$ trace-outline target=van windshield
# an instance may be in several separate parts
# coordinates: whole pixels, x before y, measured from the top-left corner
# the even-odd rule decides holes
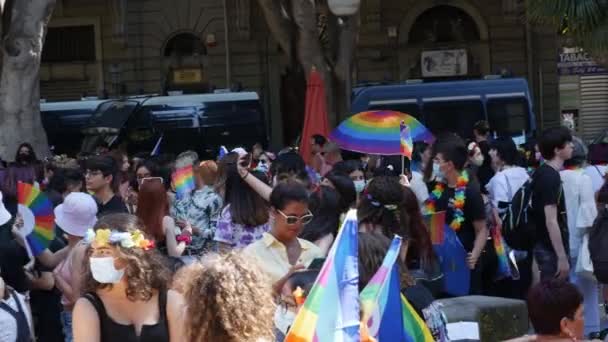
[[[426,128],[427,127],[436,135],[448,132],[453,132],[466,139],[472,137],[472,127],[478,121],[484,119],[483,103],[479,100],[467,100],[465,101],[435,102],[429,102],[425,103],[423,108]]]
[[[528,101],[524,98],[500,98],[498,99],[489,99],[487,102],[487,108],[489,124],[492,130],[501,135],[505,135],[512,136],[521,135],[524,130],[530,132],[529,111]]]

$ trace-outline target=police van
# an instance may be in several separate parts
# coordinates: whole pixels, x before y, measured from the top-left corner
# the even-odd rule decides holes
[[[112,146],[125,144],[129,152],[151,151],[160,140],[160,151],[176,153],[186,150],[195,150],[203,155],[213,156],[221,145],[231,146],[242,145],[250,146],[257,142],[264,144],[268,142],[264,115],[258,94],[254,92],[227,92],[225,93],[160,96],[148,95],[106,100],[73,101],[50,103],[41,103],[41,112],[42,120],[51,144],[57,153],[92,152],[100,143]]]

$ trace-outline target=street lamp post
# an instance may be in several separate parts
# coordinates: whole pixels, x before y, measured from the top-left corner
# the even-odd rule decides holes
[[[226,88],[229,89],[231,88],[231,63],[230,52],[229,29],[229,21],[227,4],[227,0],[223,0],[224,29],[225,51],[226,75]]]

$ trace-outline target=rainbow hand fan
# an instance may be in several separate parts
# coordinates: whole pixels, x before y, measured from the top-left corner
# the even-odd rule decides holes
[[[54,219],[53,206],[46,194],[41,191],[39,187],[36,187],[30,184],[18,182],[18,212],[21,216],[24,224],[21,230],[22,235],[26,241],[26,247],[29,255],[35,257],[41,254],[50,244],[54,237]]]

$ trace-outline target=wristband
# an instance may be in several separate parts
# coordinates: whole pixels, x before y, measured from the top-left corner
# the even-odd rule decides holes
[[[176,237],[176,241],[181,242],[183,242],[187,244],[188,245],[191,243],[192,239],[192,237],[186,234],[181,234],[177,236]]]

